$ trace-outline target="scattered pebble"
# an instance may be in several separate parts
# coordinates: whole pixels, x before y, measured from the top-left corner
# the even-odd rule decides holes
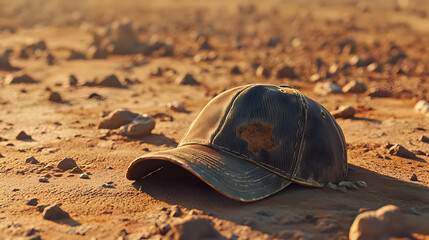
[[[28,158],[24,161],[27,163],[33,164],[37,164],[40,162],[32,156]]]
[[[53,206],[47,207],[43,210],[43,218],[49,220],[56,220],[70,218],[69,214],[63,210],[57,205]]]
[[[110,181],[111,182],[108,182],[102,185],[102,187],[107,188],[116,188],[116,184],[114,184],[114,183]]]
[[[51,102],[61,103],[62,101],[61,95],[57,92],[51,92],[49,98],[47,99]]]
[[[185,111],[185,107],[183,102],[173,102],[168,104],[168,108],[174,111],[179,112],[183,112]]]
[[[234,75],[238,75],[242,73],[239,67],[238,66],[234,66],[231,70],[230,73]]]
[[[417,102],[414,108],[415,112],[420,113],[424,113],[424,114],[429,112],[429,102],[424,100],[421,100]]]
[[[367,189],[368,187],[366,182],[364,181],[357,181],[356,183],[359,187]]]
[[[342,88],[342,91],[345,93],[362,93],[366,91],[366,88],[364,84],[360,82],[354,81],[352,81],[348,83]]]
[[[322,79],[321,78],[321,77],[319,73],[314,73],[316,74],[311,75],[309,80],[312,82],[316,82]]]
[[[187,73],[187,74],[180,76],[176,78],[176,83],[180,85],[192,85],[197,86],[195,85],[200,85],[200,84],[191,74]]]
[[[294,68],[289,66],[284,66],[277,70],[276,77],[281,79],[284,78],[294,79],[297,78],[297,77],[294,71]]]
[[[55,62],[55,57],[50,53],[48,53],[46,57],[47,64],[49,65],[53,65]]]
[[[336,110],[332,112],[331,113],[333,117],[338,118],[342,118],[346,119],[349,118],[353,118],[355,113],[356,112],[354,108],[350,106],[344,106],[346,105],[342,106],[341,106]]]
[[[419,138],[419,141],[426,143],[429,143],[429,138],[423,135]]]
[[[5,80],[6,83],[9,84],[18,84],[25,83],[30,84],[37,83],[39,82],[33,79],[33,78],[26,74],[23,74],[19,75],[15,75],[17,76],[11,75],[7,76]]]
[[[76,162],[71,158],[65,158],[63,159],[58,163],[57,168],[64,170],[68,170],[73,169],[78,166],[77,165]]]
[[[118,88],[122,88],[123,86],[117,76],[113,74],[112,74],[105,77],[100,81],[96,84],[99,86],[111,87]]]
[[[397,144],[393,146],[389,149],[389,154],[398,156],[400,157],[412,159],[416,157],[415,153],[412,152],[408,150],[404,147],[401,145]]]
[[[88,98],[91,99],[101,100],[105,100],[105,97],[102,96],[96,93],[91,93],[93,94],[90,94]]]
[[[16,137],[17,140],[24,140],[22,141],[27,140],[32,140],[32,137],[24,132],[25,131],[21,131]]]
[[[39,180],[39,182],[46,183],[50,182],[48,181],[50,180],[46,177],[41,177],[37,180]]]
[[[32,198],[27,201],[27,205],[33,206],[37,206],[38,202],[38,199],[36,198]]]
[[[416,174],[412,174],[411,178],[409,179],[412,181],[418,181],[418,178]]]
[[[325,82],[321,83],[317,83],[314,88],[314,92],[315,92],[323,96],[325,96],[329,94],[338,94],[342,93],[341,87],[336,84],[337,83],[331,82]]]
[[[72,169],[71,169],[70,173],[78,173],[79,174],[84,172],[80,169],[80,168],[76,166],[77,167],[75,167]]]
[[[90,179],[90,176],[86,173],[82,173],[82,175],[81,173],[79,177],[82,179]]]
[[[78,82],[78,80],[75,75],[71,74],[69,76],[69,86],[73,86],[73,87],[77,86]]]
[[[400,210],[397,206],[391,205],[387,205],[382,207],[375,211],[367,211],[362,213],[357,216],[352,225],[349,232],[349,240],[370,239],[390,239],[390,237],[399,237],[408,236],[409,234],[404,221],[404,217]]]

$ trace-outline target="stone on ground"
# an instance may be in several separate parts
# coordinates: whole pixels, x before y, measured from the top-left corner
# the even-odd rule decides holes
[[[117,110],[112,112],[102,119],[102,120],[99,125],[99,128],[104,129],[115,129],[119,128],[124,125],[129,123],[139,116],[139,114],[135,113],[125,110]]]
[[[189,74],[187,74],[177,77],[176,82],[177,84],[182,85],[200,85],[200,83],[192,76],[194,75],[187,73]]]
[[[420,113],[429,113],[429,102],[424,100],[421,100],[417,102],[414,108],[415,112]]]
[[[118,88],[122,88],[123,86],[117,76],[113,74],[112,74],[105,77],[100,81],[96,84],[99,86],[111,87]]]
[[[43,218],[49,220],[57,220],[70,218],[69,214],[63,210],[57,205],[53,206],[47,207],[43,210]]]
[[[393,146],[389,149],[389,153],[392,155],[395,155],[400,157],[412,159],[416,157],[415,153],[412,152],[407,149],[401,145],[397,144]]]
[[[50,102],[61,103],[62,101],[61,95],[57,92],[53,92],[51,93],[50,94],[50,95],[48,99]]]
[[[31,140],[32,138],[31,136],[27,134],[23,131],[21,131],[16,137],[17,140],[24,140],[22,141],[27,140]]]
[[[353,107],[349,106],[340,106],[338,109],[332,112],[331,113],[333,117],[338,118],[345,118],[343,119],[349,118],[353,118],[355,113],[355,109]]]
[[[145,136],[151,134],[151,131],[154,129],[155,125],[155,120],[151,117],[146,114],[142,116],[140,115],[133,120],[132,122],[127,124],[123,126],[119,129],[119,133],[125,136],[130,137],[140,137]]]
[[[8,84],[19,84],[24,83],[31,84],[39,82],[33,79],[33,78],[26,74],[19,74],[17,75],[10,75],[6,77],[5,82]]]
[[[324,83],[319,83],[315,85],[314,89],[314,93],[315,92],[323,96],[325,96],[329,94],[338,94],[342,93],[342,90],[340,86],[333,82],[322,82]]]
[[[57,168],[64,170],[68,170],[72,169],[76,167],[78,167],[75,161],[71,158],[65,158],[63,159],[58,163]]]
[[[356,81],[352,81],[348,83],[342,88],[342,91],[345,93],[362,93],[366,91],[366,88],[364,84]]]

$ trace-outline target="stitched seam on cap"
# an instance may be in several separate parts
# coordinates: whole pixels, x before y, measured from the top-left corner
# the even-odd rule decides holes
[[[240,91],[235,95],[233,100],[228,107],[228,108],[221,121],[218,128],[216,129],[215,133],[211,139],[210,140],[210,144],[213,144],[214,140],[219,134],[225,125],[226,121],[227,118],[231,111],[231,109],[233,106],[239,95],[249,88],[258,85],[256,84],[251,84]]]
[[[301,105],[302,111],[300,114],[303,114],[304,121],[302,127],[301,126],[301,117],[300,115],[299,123],[298,132],[301,132],[300,140],[298,141],[297,141],[299,145],[297,149],[297,158],[294,162],[292,177],[294,179],[295,179],[298,172],[298,165],[299,167],[302,160],[304,145],[305,134],[307,127],[308,121],[307,116],[308,118],[308,103],[302,93],[296,90],[295,90],[297,94],[299,97],[299,101]]]

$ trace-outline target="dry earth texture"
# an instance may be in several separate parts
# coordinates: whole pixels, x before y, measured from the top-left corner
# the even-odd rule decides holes
[[[314,1],[229,1],[163,0],[157,1],[117,0],[0,0],[0,239],[349,239],[359,239],[348,231],[359,213],[393,204],[400,208],[409,228],[403,237],[391,232],[386,235],[406,239],[428,239],[422,227],[429,226],[429,119],[428,115],[429,79],[429,3],[423,0],[397,1],[320,0]],[[363,180],[368,187],[330,189],[317,189],[294,185],[266,199],[252,203],[242,203],[226,198],[195,177],[177,169],[165,169],[136,182],[125,179],[125,172],[130,162],[142,154],[176,147],[186,129],[209,100],[226,89],[250,83],[289,84],[323,105],[334,114],[346,137],[348,151],[349,171],[348,181],[354,184]],[[133,115],[122,124],[131,124],[117,129],[98,128],[102,118],[118,109],[125,109],[141,115]],[[154,128],[141,128],[142,124],[154,124]],[[392,208],[380,210],[389,212]]]

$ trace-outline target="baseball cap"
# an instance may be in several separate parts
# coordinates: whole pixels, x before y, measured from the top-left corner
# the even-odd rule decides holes
[[[345,179],[347,175],[347,159],[345,139],[341,129],[330,113],[320,104],[304,95],[299,91],[288,86],[282,86],[251,84],[230,89],[218,95],[207,104],[190,126],[175,149],[150,153],[139,157],[130,164],[126,175],[129,180],[138,180],[164,167],[175,164],[189,171],[222,194],[236,200],[247,202],[259,200],[278,192],[293,183],[314,187],[322,187],[329,182],[337,182]]]

